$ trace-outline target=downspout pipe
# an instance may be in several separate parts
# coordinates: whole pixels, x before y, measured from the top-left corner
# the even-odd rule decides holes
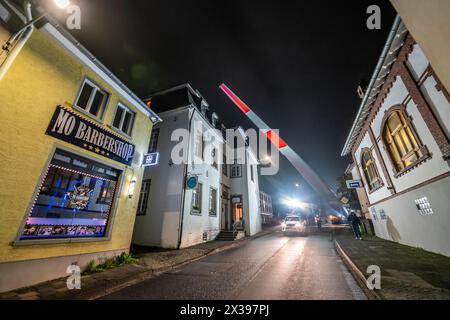
[[[31,36],[34,30],[32,14],[31,9],[31,2],[26,2],[25,6],[25,10],[27,21],[27,25],[25,25],[24,30],[19,32],[19,34],[15,35],[10,39],[15,42],[13,48],[7,55],[5,61],[1,64],[0,69],[0,81],[2,80],[13,63],[27,42]]]
[[[390,48],[394,40],[401,22],[401,19],[399,15],[397,15],[390,33],[376,67],[363,100],[348,137],[343,150],[341,156],[347,155],[350,151],[348,149],[351,143],[352,137],[355,131],[358,124],[359,119],[364,110],[366,104],[369,98],[371,92],[374,86],[378,76],[383,66],[386,57],[387,57]]]
[[[186,188],[186,181],[189,162],[190,153],[192,129],[192,123],[195,113],[195,108],[192,108],[192,114],[190,118],[188,127],[189,135],[189,141],[187,153],[187,162],[184,166],[183,176],[182,183],[182,194],[180,212],[180,219],[179,223],[178,240],[177,249],[180,249],[182,240],[183,225],[184,219],[185,206]]]

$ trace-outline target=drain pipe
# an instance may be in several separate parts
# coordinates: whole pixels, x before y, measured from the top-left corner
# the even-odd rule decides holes
[[[188,127],[189,133],[189,137],[187,155],[187,162],[184,166],[183,178],[182,184],[183,182],[182,189],[182,195],[180,211],[180,218],[179,225],[178,240],[177,249],[180,249],[182,240],[183,225],[184,219],[185,206],[186,188],[186,180],[188,172],[189,160],[190,153],[191,139],[192,122],[196,111],[195,110],[195,106],[192,110],[192,114],[190,118]]]
[[[8,46],[10,46],[10,42],[16,42],[12,46],[12,50],[9,52],[7,52],[7,56],[4,62],[0,66],[0,81],[2,80],[14,61],[21,51],[33,33],[34,27],[33,25],[35,21],[32,20],[31,3],[27,1],[25,5],[25,10],[27,21],[27,23],[23,29],[16,34],[12,36],[10,40],[6,45],[6,51]],[[8,2],[7,5],[11,6]]]

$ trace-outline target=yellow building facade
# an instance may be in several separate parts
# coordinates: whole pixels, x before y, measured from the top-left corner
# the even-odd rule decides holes
[[[67,267],[74,262],[84,268],[92,259],[102,260],[129,250],[139,197],[139,192],[143,175],[142,158],[147,151],[153,124],[160,120],[155,114],[93,57],[63,30],[50,23],[34,31],[0,82],[0,292],[6,291],[65,276]]]

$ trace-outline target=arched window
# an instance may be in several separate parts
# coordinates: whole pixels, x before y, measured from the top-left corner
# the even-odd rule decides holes
[[[380,187],[381,185],[381,180],[378,174],[378,170],[377,169],[370,150],[367,150],[362,153],[362,158],[361,163],[364,175],[370,191],[374,190]]]
[[[418,160],[424,156],[423,149],[417,136],[405,111],[400,109],[397,109],[390,113],[389,113],[384,123],[383,134],[383,139],[388,153],[397,172],[400,172],[415,164]]]

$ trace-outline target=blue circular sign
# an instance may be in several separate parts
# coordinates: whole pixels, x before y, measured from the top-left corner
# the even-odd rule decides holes
[[[198,181],[198,177],[196,176],[189,176],[187,179],[187,180],[186,184],[189,189],[195,189],[197,187]]]

